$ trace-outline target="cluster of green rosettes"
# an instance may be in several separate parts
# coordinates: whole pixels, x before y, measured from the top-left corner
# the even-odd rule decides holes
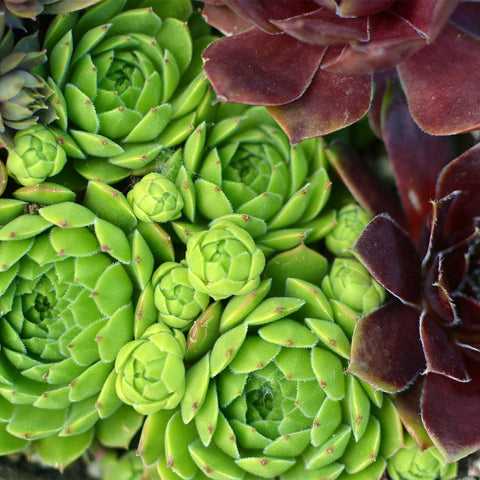
[[[201,52],[214,38],[188,0],[60,0],[26,1],[23,11],[34,15],[68,6],[69,12],[53,16],[40,46],[32,37],[16,43],[0,14],[0,85],[13,84],[0,99],[0,141],[8,153],[0,171],[0,456],[16,452],[37,453],[46,464],[62,469],[89,451],[106,450],[102,464],[103,480],[120,478],[158,480],[202,479],[379,480],[387,469],[392,478],[451,478],[455,467],[443,467],[436,453],[418,454],[404,431],[393,400],[347,372],[351,338],[358,318],[384,304],[385,292],[354,256],[352,246],[370,218],[331,177],[322,138],[292,144],[264,108],[215,103],[201,64]],[[4,1],[8,11],[18,14],[14,1]],[[131,449],[124,457],[116,458],[115,448]],[[135,437],[141,437],[136,458],[132,451]]]

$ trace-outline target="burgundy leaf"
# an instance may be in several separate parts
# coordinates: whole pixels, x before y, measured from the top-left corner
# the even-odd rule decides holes
[[[381,11],[388,8],[394,4],[395,0],[341,0],[338,9],[338,14],[342,17],[356,17],[366,15],[370,15]]]
[[[374,94],[371,106],[367,116],[371,127],[375,134],[380,138],[382,138],[381,127],[381,111],[387,84],[391,82],[399,82],[396,67],[385,71],[375,73],[373,78],[374,88]]]
[[[336,72],[352,74],[366,74],[373,73],[393,67],[425,45],[425,38],[402,19],[386,11],[370,17],[370,41],[362,43],[353,42],[339,55],[334,58],[325,58],[322,62],[322,69]]]
[[[347,19],[341,18],[327,8],[321,8],[313,12],[285,20],[272,22],[282,31],[304,42],[315,45],[336,44],[344,44],[349,41],[358,41],[363,42],[368,41],[369,37],[367,17]]]
[[[352,341],[351,357],[348,372],[353,374],[380,390],[388,392],[397,392],[407,387],[425,366],[425,361],[419,336],[419,311],[398,301],[380,308],[358,321],[355,329]]]
[[[409,388],[400,392],[396,396],[396,404],[398,412],[406,429],[419,446],[422,451],[430,447],[434,446],[423,425],[421,415],[421,399],[423,391],[424,377],[419,377]]]
[[[318,70],[305,94],[297,100],[285,105],[267,108],[268,110],[284,130],[293,144],[302,140],[327,134],[352,124],[364,116],[370,106],[371,96],[371,76],[339,74]],[[302,61],[302,54],[298,58]]]
[[[387,215],[381,214],[374,218],[359,236],[354,248],[362,262],[378,282],[391,293],[407,304],[419,304],[421,300],[421,288],[422,280],[420,260],[409,236]]]
[[[456,9],[448,21],[461,30],[465,32],[480,38],[480,5],[477,3],[461,3]]]
[[[396,0],[391,10],[404,19],[416,29],[424,34],[428,39],[428,43],[432,43],[446,23],[449,17],[455,9],[460,0]]]
[[[411,117],[405,97],[400,87],[391,83],[387,91],[382,112],[382,134],[389,157],[392,163],[396,184],[409,225],[409,229],[414,239],[418,239],[423,224],[432,208],[430,201],[435,198],[435,188],[437,177],[441,170],[453,157],[454,153],[448,138],[431,136],[420,130]]]
[[[425,373],[437,373],[449,377],[458,381],[463,382],[470,380],[469,376],[465,369],[463,362],[456,347],[454,347],[451,340],[445,330],[436,323],[430,315],[423,313],[420,322],[420,334],[427,366]]]
[[[478,66],[480,62],[480,40],[473,37],[459,30],[451,25],[447,25],[433,44],[422,49],[398,65],[401,81],[406,93],[411,113],[414,119],[423,130],[434,135],[450,135],[474,130],[480,128],[480,70]]]
[[[325,49],[314,46],[307,45],[285,34],[269,35],[258,29],[254,29],[232,37],[224,37],[212,43],[203,54],[205,70],[220,100],[236,103],[242,103],[254,105],[278,105],[293,101],[302,95],[310,83]]]
[[[445,376],[432,373],[426,376],[422,402],[422,417],[425,428],[436,446],[440,451],[447,462],[452,462],[464,457],[480,448],[480,362],[465,360],[466,367],[471,377],[471,381],[466,383],[459,382]]]
[[[345,145],[339,144],[334,144],[325,150],[329,160],[344,183],[357,201],[365,209],[373,216],[386,211],[398,224],[405,225],[405,218],[396,198],[391,194],[385,190],[382,184],[362,160],[356,152]]]
[[[275,33],[279,32],[278,28],[270,21],[274,20],[281,20],[306,13],[317,9],[318,5],[312,1],[308,0],[276,0],[273,2],[270,0],[226,0],[223,2],[245,19],[264,31],[270,33]]]
[[[452,336],[458,344],[464,345],[470,345],[476,348],[480,347],[480,306],[479,302],[464,295],[455,295],[454,298],[458,315],[461,320],[461,322],[455,329]]]
[[[451,208],[448,218],[448,222],[446,226],[444,235],[449,236],[453,233],[474,228],[474,218],[480,216],[480,144],[477,144],[451,162],[444,168],[439,176],[437,184],[437,199],[445,196],[454,191],[459,191],[461,192],[457,197]]]
[[[251,24],[238,15],[229,8],[225,6],[206,4],[202,10],[202,15],[207,23],[216,28],[226,35],[232,35],[241,33],[253,28]]]

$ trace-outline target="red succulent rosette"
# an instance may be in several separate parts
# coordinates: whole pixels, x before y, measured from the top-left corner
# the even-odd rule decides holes
[[[377,74],[387,71],[390,77],[399,78],[407,97],[411,115],[424,131],[437,135],[448,135],[480,128],[480,68],[480,4],[453,0],[202,0],[206,3],[203,12],[206,21],[227,35],[211,44],[204,53],[205,69],[221,101],[266,106],[294,143],[303,139],[327,134],[356,122],[369,110],[372,100],[372,84],[376,84]]]
[[[360,160],[340,149],[330,155],[338,171],[359,201],[373,213],[386,212],[378,214],[361,234],[355,246],[356,253],[378,282],[392,294],[392,301],[358,321],[353,337],[349,371],[382,391],[396,393],[397,405],[406,427],[422,447],[437,446],[448,463],[457,460],[480,448],[480,233],[480,143],[448,162],[452,151],[449,138],[430,136],[419,130],[411,119],[403,94],[394,88],[388,92],[389,101],[384,104],[381,126],[387,149],[391,159],[400,201],[391,200],[374,187],[373,176],[368,176]]]

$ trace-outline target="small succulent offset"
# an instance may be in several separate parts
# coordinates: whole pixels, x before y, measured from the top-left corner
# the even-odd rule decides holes
[[[478,240],[480,147],[476,145],[453,160],[448,159],[448,139],[426,135],[407,119],[405,103],[394,95],[392,101],[384,106],[383,132],[394,169],[400,202],[396,199],[389,203],[371,192],[380,190],[372,175],[368,176],[357,159],[351,159],[345,150],[338,150],[332,157],[341,175],[363,205],[377,215],[362,233],[354,247],[357,256],[381,285],[394,296],[390,302],[359,320],[353,338],[349,371],[381,390],[396,393],[396,402],[406,428],[422,448],[435,445],[448,463],[469,455],[480,447],[479,401],[480,367],[478,352],[478,321],[480,309],[478,282]],[[411,173],[413,168],[417,172],[413,184]],[[460,401],[465,408],[457,409]]]
[[[327,164],[322,140],[316,139],[302,142],[294,146],[290,145],[286,136],[263,107],[248,108],[227,104],[218,109],[214,125],[200,124],[184,143],[181,165],[172,164],[166,174],[172,176],[184,199],[183,217],[172,224],[180,236],[185,237],[182,231],[196,231],[216,219],[227,218],[248,230],[265,253],[290,249],[303,242],[314,242],[326,233],[327,228],[334,225],[333,210],[322,211],[330,196],[331,182],[326,169]]]
[[[190,132],[196,121],[201,121],[210,103],[208,82],[197,61],[192,61],[194,45],[187,23],[175,18],[160,18],[162,10],[169,10],[168,2],[154,1],[150,8],[125,8],[126,0],[104,0],[81,15],[77,12],[57,16],[51,23],[45,39],[45,47],[48,53],[47,71],[48,83],[54,91],[52,100],[57,116],[58,135],[69,149],[69,155],[77,160],[73,163],[78,172],[88,179],[100,179],[108,183],[113,183],[125,178],[133,171],[144,169],[153,162],[162,149],[179,144]]]
[[[287,273],[285,262],[272,259],[271,270],[276,278],[263,280],[253,292],[231,298],[222,306],[217,302],[217,312],[202,326],[218,333],[202,336],[193,354],[187,339],[188,364],[185,393],[178,409],[160,411],[147,417],[138,451],[146,465],[156,464],[161,478],[182,479],[194,478],[231,479],[269,478],[290,479],[325,478],[356,478],[356,473],[372,480],[380,479],[386,467],[385,458],[390,457],[402,444],[402,429],[399,417],[391,400],[350,375],[343,375],[350,349],[349,337],[340,322],[349,330],[363,312],[345,305],[343,310],[332,304],[319,286],[298,278],[290,278],[283,285],[284,295],[278,297],[271,294],[272,284]],[[305,274],[305,258],[325,264],[325,258],[304,246],[281,254],[291,265],[298,259]],[[367,308],[376,308],[380,303],[371,303]],[[368,285],[373,282],[368,274],[365,280]]]
[[[122,193],[99,182],[90,182],[85,195],[84,204],[74,203],[75,193],[48,186],[49,205],[41,207],[30,204],[31,213],[22,213],[25,202],[3,199],[0,203],[3,225],[0,229],[0,275],[1,347],[0,356],[1,432],[0,437],[1,455],[18,450],[32,441],[40,456],[47,463],[62,468],[79,456],[88,448],[96,431],[101,441],[118,446],[127,444],[140,426],[141,415],[122,403],[115,393],[114,363],[121,348],[157,320],[150,281],[155,266],[165,259],[158,257],[158,244],[164,240],[155,227],[138,222]],[[32,190],[30,197],[40,194]]]
[[[476,86],[480,80],[478,69],[474,68],[480,57],[480,41],[472,18],[478,18],[480,6],[475,2],[423,0],[410,1],[394,0],[315,0],[302,2],[259,0],[205,0],[204,15],[207,21],[227,35],[213,43],[204,53],[205,69],[220,99],[225,101],[267,106],[269,111],[284,128],[292,142],[329,133],[351,124],[361,118],[370,108],[373,82],[377,87],[377,97],[382,95],[384,76],[400,80],[406,93],[411,114],[423,130],[436,135],[448,135],[478,129],[480,122],[480,97]]]

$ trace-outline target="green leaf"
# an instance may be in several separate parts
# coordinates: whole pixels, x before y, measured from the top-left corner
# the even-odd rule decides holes
[[[305,430],[284,435],[272,442],[269,446],[264,449],[264,454],[276,457],[295,457],[300,455],[310,443],[310,430]]]
[[[311,185],[307,183],[304,187],[292,195],[288,201],[282,208],[268,223],[269,228],[274,229],[284,228],[292,225],[299,221],[307,207],[310,201],[311,195]]]
[[[72,31],[70,30],[54,45],[49,55],[50,72],[54,82],[63,88],[66,80],[66,76],[69,71],[69,66],[73,50],[73,42]]]
[[[238,214],[242,214],[261,218],[266,221],[276,214],[281,207],[282,206],[283,200],[281,196],[275,193],[269,192],[265,192],[244,203],[237,211]]]
[[[77,127],[82,129],[87,132],[94,134],[98,132],[99,123],[95,107],[91,99],[76,86],[70,83],[66,85],[64,92],[69,118]]]
[[[104,158],[113,157],[124,152],[124,149],[119,145],[108,138],[107,137],[86,131],[77,130],[71,129],[70,132],[81,148],[89,155],[91,155]]]
[[[280,251],[291,249],[305,241],[312,230],[307,228],[296,228],[294,229],[285,229],[269,232],[257,239],[257,244]]]
[[[70,384],[70,390],[69,397],[71,401],[76,402],[86,399],[99,392],[107,378],[113,367],[113,362],[101,362],[101,361],[94,364],[88,368]]]
[[[197,172],[203,155],[205,145],[207,128],[205,122],[202,122],[189,136],[184,145],[184,165],[187,171],[192,172]]]
[[[257,336],[252,336],[246,338],[241,348],[231,363],[230,368],[237,373],[249,373],[262,368],[275,358],[280,350],[280,346],[268,342]]]
[[[89,256],[99,251],[99,245],[97,239],[90,231],[85,228],[72,228],[66,229],[59,227],[54,227],[51,232],[50,240],[53,247],[57,252],[59,256],[63,255],[70,256]]]
[[[102,444],[111,448],[122,448],[127,449],[131,442],[143,423],[144,417],[135,411],[132,407],[125,405],[121,405],[112,415],[107,418],[101,420],[97,423],[95,431]]]
[[[162,132],[157,140],[158,144],[165,148],[173,147],[178,145],[185,141],[194,129],[194,124],[196,116],[195,111],[182,117],[172,120]]]
[[[150,142],[156,139],[168,124],[172,115],[172,110],[170,105],[166,104],[164,105],[160,105],[149,110],[127,136],[123,141],[126,143],[131,143]]]
[[[315,334],[313,333],[301,323],[290,319],[282,319],[272,323],[271,323],[259,329],[258,333],[263,339],[271,343],[292,348],[303,348],[312,347],[316,344],[318,340]]]
[[[342,400],[345,394],[345,380],[344,369],[341,360],[334,354],[329,351],[317,347],[313,347],[312,353],[311,364],[320,385],[329,398],[336,400]]]
[[[210,182],[200,178],[195,183],[195,189],[198,209],[207,219],[213,219],[234,213],[232,207],[228,199],[220,187]]]
[[[345,451],[349,442],[351,435],[351,428],[345,425],[341,425],[329,439],[328,441],[318,448],[309,451],[305,459],[307,469],[314,469],[328,465],[340,458]]]
[[[385,458],[389,458],[404,445],[404,440],[402,424],[399,414],[392,400],[386,396],[383,401],[381,409],[374,408],[373,413],[380,423],[381,431],[381,440],[379,454]]]
[[[327,397],[323,402],[316,416],[312,426],[311,437],[312,445],[318,447],[327,441],[339,427],[342,420],[342,412],[340,403]]]
[[[335,353],[348,360],[350,357],[350,343],[343,331],[338,325],[329,320],[325,320],[306,318],[305,322],[323,343]]]
[[[129,242],[123,230],[109,222],[97,217],[95,220],[95,233],[100,244],[101,251],[108,253],[108,255],[123,263],[129,263],[131,259],[131,251]]]
[[[363,435],[366,430],[370,415],[370,400],[357,379],[352,374],[346,374],[346,403],[348,406],[348,420],[353,432],[355,440],[358,441]]]
[[[196,108],[203,98],[209,85],[207,76],[202,72],[184,89],[180,93],[180,95],[176,96],[171,100],[172,110],[172,118],[177,118],[187,114]]]
[[[110,316],[114,314],[118,308],[130,303],[133,289],[130,279],[123,267],[119,264],[113,264],[105,270],[99,278],[95,286],[94,298],[96,303],[99,308],[105,315]]]
[[[52,226],[50,222],[47,221],[38,215],[31,215],[28,214],[24,215],[20,215],[12,220],[0,229],[0,240],[20,240],[34,237]]]
[[[90,99],[95,99],[97,92],[97,68],[93,62],[90,55],[85,55],[77,63],[70,81],[74,85],[79,89]]]
[[[273,478],[284,473],[295,464],[295,460],[263,456],[264,457],[248,457],[235,460],[235,463],[247,472],[265,478]]]
[[[154,258],[148,244],[138,230],[135,230],[131,239],[131,259],[130,264],[136,280],[141,289],[144,289],[151,279],[154,267]]]
[[[13,192],[13,196],[18,199],[31,203],[37,203],[47,205],[55,204],[65,202],[73,202],[76,196],[74,192],[68,188],[62,185],[49,182],[42,182],[44,183],[29,187],[21,187]]]
[[[18,405],[7,427],[7,432],[18,437],[34,440],[51,435],[59,431],[62,427],[66,418],[66,410],[52,410],[35,408],[30,405]]]
[[[162,71],[163,95],[162,100],[164,103],[169,101],[174,92],[178,85],[180,80],[180,71],[175,58],[173,54],[167,49],[165,49],[164,54],[163,68]]]
[[[195,417],[195,425],[199,436],[202,442],[205,446],[209,446],[216,428],[217,426],[217,421],[219,413],[217,393],[215,382],[211,382],[208,389],[205,399],[202,406]]]
[[[72,59],[72,64],[73,64],[83,57],[100,43],[106,35],[112,24],[103,24],[95,27],[91,29],[82,36],[80,40],[77,44]]]
[[[282,318],[283,318],[300,309],[305,302],[301,299],[290,297],[270,297],[261,302],[255,309],[248,314],[244,320],[245,323],[251,325],[261,325],[277,321]]]
[[[210,371],[209,358],[208,354],[202,357],[202,359],[193,364],[187,372],[185,380],[186,387],[184,396],[181,402],[181,411],[183,422],[188,423],[195,417],[202,405],[206,396],[210,378]]]
[[[72,228],[85,227],[93,224],[95,220],[95,215],[90,210],[83,206],[72,202],[63,202],[65,203],[56,204],[44,207],[39,210],[39,214],[46,220],[62,228]]]
[[[156,36],[156,39],[163,48],[172,52],[178,66],[180,72],[184,72],[191,60],[192,52],[192,44],[188,27],[186,22],[183,22],[173,18],[168,18],[164,17],[165,19],[160,30]]]
[[[156,157],[158,153],[162,150],[162,145],[159,143],[154,142],[150,143],[145,143],[124,145],[123,153],[119,154],[108,160],[112,164],[123,168],[134,169],[141,169],[148,166]]]
[[[233,359],[244,341],[247,333],[247,327],[246,323],[243,323],[221,335],[216,342],[211,351],[210,356],[210,363],[211,365],[210,372],[211,378],[215,376],[227,367]]]
[[[278,367],[288,380],[297,380],[301,381],[314,379],[315,376],[310,363],[310,358],[311,354],[309,349],[282,348],[275,360]]]
[[[123,34],[127,35],[133,33],[142,33],[153,36],[158,32],[162,24],[161,19],[155,14],[151,8],[138,8],[134,10],[128,10],[121,13],[112,18],[111,22],[112,25],[108,35],[114,35]]]

